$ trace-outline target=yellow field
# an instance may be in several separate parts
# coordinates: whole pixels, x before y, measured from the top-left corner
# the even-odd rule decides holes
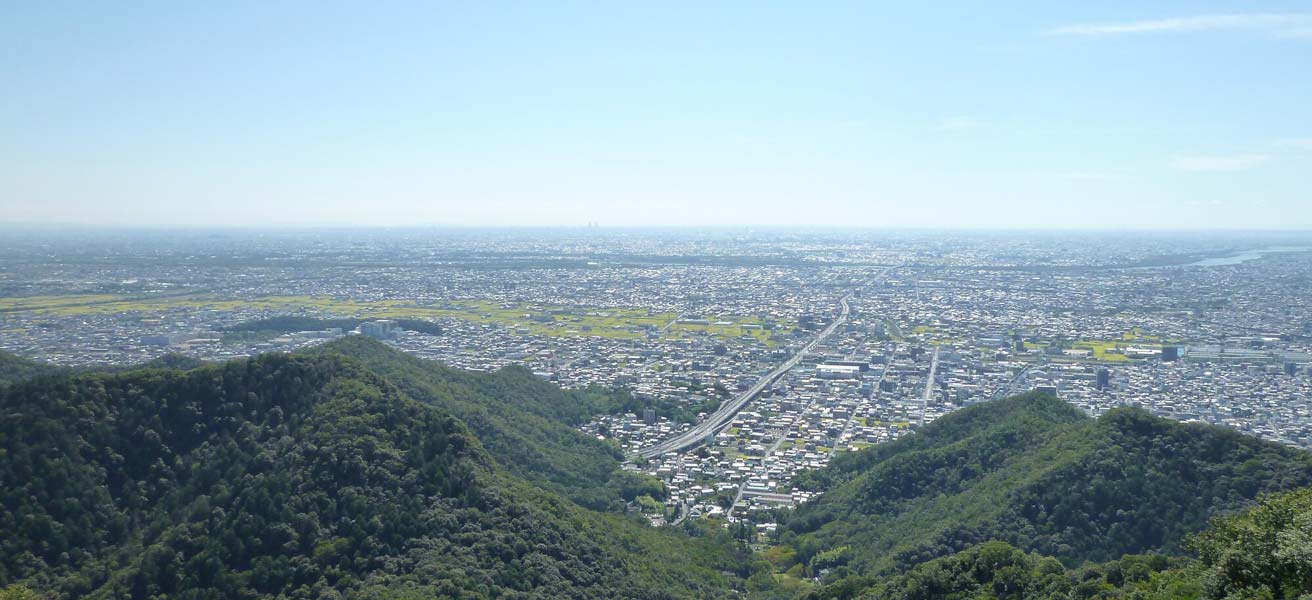
[[[1092,350],[1094,360],[1109,362],[1124,362],[1131,359],[1121,353],[1121,349],[1131,346],[1153,349],[1160,348],[1165,341],[1162,337],[1144,335],[1136,328],[1122,335],[1120,339],[1102,340],[1086,340],[1073,343],[1072,348]]]
[[[1093,358],[1100,361],[1113,362],[1120,362],[1127,361],[1129,358],[1117,351],[1117,347],[1123,344],[1119,342],[1111,341],[1096,341],[1083,341],[1072,344],[1072,348],[1083,349],[1087,349],[1093,351]]]

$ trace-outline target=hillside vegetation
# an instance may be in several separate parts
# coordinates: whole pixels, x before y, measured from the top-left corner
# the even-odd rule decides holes
[[[187,371],[158,369],[37,379],[0,392],[0,585],[18,582],[58,597],[210,598],[327,597],[337,593],[375,597],[679,598],[725,596],[752,560],[734,552],[722,535],[692,538],[592,512],[505,473],[464,423],[439,407],[412,400],[406,392],[349,358],[327,353],[319,356],[267,356]]]
[[[8,352],[0,351],[0,388],[35,377],[52,374],[60,372],[60,368],[55,366],[21,357]]]
[[[774,546],[755,556],[713,521],[653,530],[640,519],[585,508],[618,509],[636,497],[663,493],[661,482],[619,470],[616,448],[572,429],[593,413],[627,409],[631,396],[596,389],[564,391],[518,367],[487,373],[460,371],[406,355],[376,341],[352,336],[304,353],[269,355],[210,366],[175,357],[126,372],[48,370],[15,360],[16,383],[0,388],[0,598],[575,598],[938,599],[1294,599],[1312,590],[1312,455],[1214,427],[1176,423],[1122,408],[1095,419],[1052,397],[1030,394],[963,409],[896,441],[836,457],[829,467],[800,476],[797,484],[825,492],[816,500],[782,516]]]
[[[621,500],[626,477],[618,471],[623,455],[615,445],[585,434],[574,428],[597,413],[618,411],[630,398],[626,393],[600,389],[566,390],[539,378],[523,367],[509,367],[490,373],[462,371],[406,354],[374,340],[360,336],[349,336],[320,347],[314,352],[344,354],[383,376],[416,400],[436,406],[462,420],[495,458],[511,472],[534,483],[560,492],[580,503],[598,510],[616,509]]]
[[[793,550],[803,572],[838,580],[843,577],[898,572],[988,541],[1003,541],[1023,551],[1055,558],[1068,567],[1148,552],[1180,553],[1186,537],[1205,528],[1210,518],[1250,506],[1260,494],[1312,484],[1312,454],[1251,438],[1223,428],[1174,422],[1134,409],[1118,409],[1094,420],[1056,398],[1030,394],[966,408],[937,420],[911,437],[836,458],[827,469],[805,475],[800,482],[825,494],[788,516],[779,539]]]
[[[1312,490],[1304,489],[1265,497],[1258,506],[1239,514],[1215,519],[1209,528],[1191,538],[1187,544],[1197,558],[1168,558],[1162,555],[1128,555],[1113,561],[1068,569],[1054,558],[1025,552],[1003,542],[986,542],[949,556],[923,563],[902,574],[875,579],[852,578],[812,594],[810,598],[917,599],[964,600],[982,598],[1012,598],[1034,600],[1123,599],[1127,600],[1248,599],[1304,599],[1312,588]]]

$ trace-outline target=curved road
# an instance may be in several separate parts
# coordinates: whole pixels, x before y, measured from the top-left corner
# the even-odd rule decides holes
[[[815,338],[786,361],[759,380],[753,386],[722,406],[705,420],[683,433],[638,452],[639,456],[649,459],[670,452],[677,452],[700,444],[712,437],[732,421],[733,416],[758,394],[776,381],[800,362],[805,355],[830,336],[847,321],[850,313],[849,302],[854,292],[850,292],[841,299],[842,313]]]

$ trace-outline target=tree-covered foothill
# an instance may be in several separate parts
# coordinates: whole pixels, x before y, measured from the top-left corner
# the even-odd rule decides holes
[[[171,369],[188,370],[201,367],[206,364],[204,360],[178,353],[169,353],[136,366],[132,366],[121,370],[150,369]],[[117,370],[115,369],[105,369],[108,370]]]
[[[1258,495],[1312,484],[1312,454],[1243,435],[1224,428],[1168,421],[1136,409],[1116,409],[1095,420],[1056,398],[1030,394],[970,407],[943,417],[913,435],[862,451],[836,457],[828,468],[798,478],[801,484],[825,492],[821,497],[786,516],[777,540],[796,549],[796,561],[813,577],[824,569],[830,580],[900,571],[990,540],[1003,540],[1022,550],[1056,558],[1068,566],[1114,560],[1124,555],[1154,552],[1179,553],[1187,536],[1204,528],[1212,517],[1248,507]]]
[[[650,529],[641,515],[597,512],[580,505],[661,512],[668,490],[661,480],[622,468],[615,446],[577,432],[572,426],[633,399],[598,389],[563,391],[518,367],[487,373],[460,371],[405,355],[373,340],[351,337],[298,355],[276,354],[211,366],[175,359],[124,372],[78,371],[14,362],[15,382],[0,388],[0,600],[42,598],[546,598],[959,599],[1302,600],[1312,589],[1312,455],[1218,428],[1160,420],[1140,410],[1117,409],[1095,420],[1055,398],[1031,394],[966,408],[891,443],[837,456],[827,468],[799,476],[797,484],[825,493],[807,505],[777,514],[781,526],[768,548],[748,549],[762,538],[748,525],[689,519],[677,527]]]
[[[354,318],[324,318],[289,315],[284,315],[241,322],[221,329],[230,334],[249,334],[274,336],[289,333],[304,331],[317,331],[337,328],[346,331],[352,330],[370,319]],[[441,326],[434,322],[421,319],[391,318],[401,328],[431,335],[439,335],[443,332]]]
[[[612,412],[614,403],[623,401],[629,395],[598,388],[564,390],[533,375],[527,368],[515,366],[488,373],[463,371],[408,355],[372,339],[354,336],[328,343],[313,352],[345,354],[387,378],[414,399],[440,408],[463,420],[497,461],[517,476],[562,493],[581,504],[599,510],[617,510],[623,507],[619,490],[609,482],[619,467],[623,455],[615,444],[580,432],[576,427],[598,413]]]
[[[0,351],[0,388],[32,378],[62,372],[59,367],[21,357],[8,352]]]
[[[133,365],[104,365],[77,367],[64,367],[20,357],[0,350],[0,387],[42,376],[61,375],[72,375],[97,372],[109,373],[145,369],[174,369],[187,370],[197,368],[206,364],[203,360],[178,353],[168,353],[145,362]]]
[[[159,369],[38,378],[0,390],[0,587],[61,598],[308,598],[335,597],[566,598],[699,598],[729,595],[737,578],[750,576],[751,561],[724,540],[649,529],[617,515],[597,514],[503,472],[466,425],[439,407],[416,401],[384,377],[345,356],[326,354],[311,356],[272,355],[186,371]]]
[[[1207,529],[1191,537],[1187,544],[1193,556],[1127,555],[1111,561],[1068,568],[1055,558],[1021,550],[1001,541],[984,542],[957,553],[920,564],[898,574],[872,578],[852,577],[809,593],[806,600],[857,598],[867,600],[898,598],[908,600],[995,598],[1025,600],[1073,600],[1098,599],[1149,600],[1291,600],[1312,596],[1312,489],[1304,489],[1263,497],[1256,506],[1247,511],[1214,519]]]
[[[1056,559],[1020,550],[1004,542],[994,541],[976,545],[958,553],[920,564],[903,573],[869,580],[854,578],[814,591],[806,596],[806,600],[837,599],[881,600],[895,598],[909,600],[971,600],[980,598],[1026,600],[1088,600],[1097,599],[1180,600],[1201,598],[1202,589],[1196,569],[1188,560],[1157,555],[1127,555],[1115,561],[1069,569]]]

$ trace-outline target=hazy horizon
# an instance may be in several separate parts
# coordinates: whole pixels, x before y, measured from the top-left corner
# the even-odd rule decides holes
[[[342,4],[15,6],[0,27],[0,71],[7,88],[0,121],[0,222],[12,227],[285,228],[394,227],[486,228],[665,227],[1138,231],[1312,231],[1312,31],[1312,9],[1294,2],[1109,3],[1095,6],[948,3],[932,8],[835,3],[806,8],[730,3],[715,5],[429,5],[399,1],[361,11]]]
[[[1027,235],[1097,237],[1140,236],[1190,239],[1218,238],[1223,240],[1244,238],[1295,243],[1312,242],[1312,228],[1254,228],[1084,227],[948,227],[849,225],[754,225],[748,224],[698,225],[621,225],[587,224],[575,225],[457,224],[365,225],[333,224],[91,224],[44,222],[10,222],[0,220],[0,232],[29,234],[34,237],[87,234],[126,235],[161,235],[199,233],[215,235],[344,234],[522,234],[526,235],[579,234],[591,233],[596,235],[663,234],[752,235],[773,232],[798,235],[830,235],[857,234],[990,236]]]
[[[467,224],[457,223],[405,224],[261,223],[209,224],[199,223],[86,223],[51,221],[0,221],[0,229],[22,229],[34,232],[175,232],[198,231],[225,232],[290,232],[375,231],[379,232],[436,231],[495,231],[548,232],[557,231],[700,232],[777,231],[800,232],[872,232],[1004,234],[1014,233],[1095,234],[1245,235],[1285,235],[1312,234],[1312,226],[1255,228],[1233,227],[1162,227],[1146,226],[1132,227],[1027,226],[1009,227],[987,226],[853,225],[829,224],[799,225],[777,224],[708,224],[688,225],[666,224],[627,224],[609,225],[601,223],[561,224]]]

